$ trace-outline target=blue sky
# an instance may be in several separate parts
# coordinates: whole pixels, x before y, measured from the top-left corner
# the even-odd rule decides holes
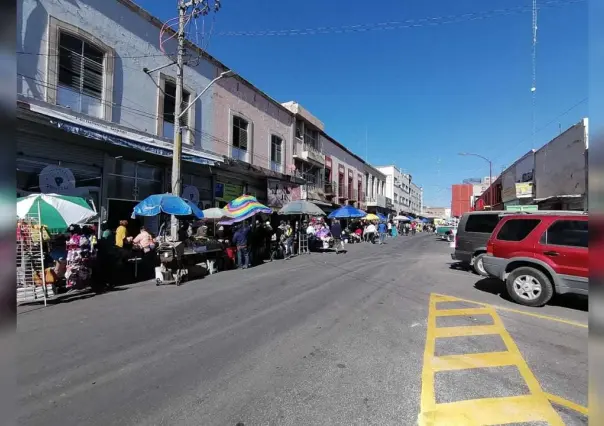
[[[478,158],[457,156],[458,152],[475,152],[492,159],[495,171],[499,171],[532,148],[532,97],[530,92],[532,77],[530,0],[430,0],[426,1],[386,0],[371,2],[336,0],[309,0],[302,2],[287,0],[238,1],[222,0],[222,8],[215,17],[214,32],[207,49],[211,54],[279,101],[297,100],[325,123],[327,132],[356,153],[375,165],[395,164],[411,173],[415,181],[424,187],[424,200],[427,205],[450,205],[450,185],[465,178],[488,176],[488,165]],[[537,60],[536,124],[535,147],[540,147],[563,130],[587,115],[588,77],[587,2],[574,0],[540,0]],[[151,13],[163,19],[176,17],[175,1],[137,0]],[[297,30],[321,27],[336,27],[321,34],[281,35],[260,35],[266,30]],[[364,24],[370,30],[341,33],[337,28]],[[386,30],[374,30],[381,22],[406,22]],[[228,35],[233,32],[243,32],[247,35]]]

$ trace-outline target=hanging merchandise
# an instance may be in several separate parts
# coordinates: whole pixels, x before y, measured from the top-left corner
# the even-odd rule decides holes
[[[77,289],[81,289],[89,286],[92,274],[92,266],[95,256],[96,237],[86,228],[83,229],[77,226],[72,226],[68,229],[71,235],[66,244],[67,252],[67,262],[65,276],[66,281],[65,285],[67,290]]]

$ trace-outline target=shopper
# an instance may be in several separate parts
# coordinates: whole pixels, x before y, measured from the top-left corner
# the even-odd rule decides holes
[[[381,222],[378,226],[379,242],[380,245],[384,244],[384,242],[386,235],[387,231],[387,227],[385,223]]]
[[[245,221],[235,232],[233,236],[233,242],[237,249],[237,266],[243,269],[247,269],[249,265],[248,238],[250,230],[249,226]]]

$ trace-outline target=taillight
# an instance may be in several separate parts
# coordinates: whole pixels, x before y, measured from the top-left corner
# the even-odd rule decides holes
[[[486,246],[487,254],[492,255],[493,255],[494,251],[494,244],[490,239],[487,243],[487,248]]]

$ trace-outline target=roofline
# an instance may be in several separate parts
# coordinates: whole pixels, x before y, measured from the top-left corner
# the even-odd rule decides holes
[[[320,134],[340,148],[346,152],[350,154],[357,159],[364,165],[367,164],[361,157],[351,151],[339,142],[325,132],[320,130]]]
[[[146,10],[131,0],[115,0],[148,21],[159,29],[163,28],[163,22],[156,17],[152,15]],[[185,47],[193,50],[198,53],[205,59],[224,71],[231,70],[226,65],[189,40],[185,38]],[[250,87],[268,100],[293,117],[293,113],[273,98],[237,73],[232,77],[239,80]],[[175,36],[176,32],[171,28],[167,28],[165,31]]]

